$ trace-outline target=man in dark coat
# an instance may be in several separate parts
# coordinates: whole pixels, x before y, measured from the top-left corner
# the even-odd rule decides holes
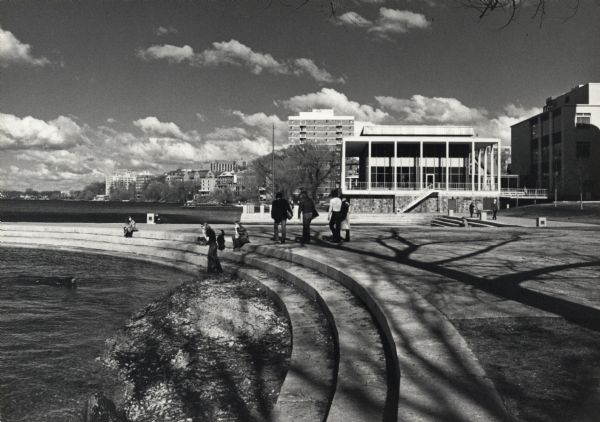
[[[492,219],[495,220],[497,219],[497,215],[498,209],[497,199],[494,199],[493,201],[492,208],[492,212],[493,214]]]
[[[218,248],[215,230],[206,223],[204,223],[203,226],[204,235],[207,241],[208,248],[207,259],[207,273],[221,273],[223,272],[218,255]]]
[[[298,210],[298,219],[302,218],[303,232],[302,239],[302,243],[310,243],[310,225],[312,220],[318,216],[313,200],[308,196],[306,191],[302,191],[300,197],[300,202]]]
[[[272,202],[271,209],[271,217],[274,221],[274,232],[273,241],[279,241],[278,236],[278,230],[280,224],[282,234],[281,239],[281,243],[285,243],[286,237],[286,227],[287,221],[293,214],[289,201],[283,197],[283,192],[276,192],[276,199]]]

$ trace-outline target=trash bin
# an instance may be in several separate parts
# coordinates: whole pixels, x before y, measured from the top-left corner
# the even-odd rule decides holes
[[[480,220],[487,220],[488,213],[486,212],[488,211],[482,210],[480,212]]]
[[[546,217],[537,217],[536,220],[536,227],[546,227],[547,225]]]
[[[147,213],[147,224],[156,224],[156,214],[154,213]]]

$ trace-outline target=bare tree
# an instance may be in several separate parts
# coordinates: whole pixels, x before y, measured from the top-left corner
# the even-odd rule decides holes
[[[502,11],[508,13],[508,17],[504,26],[507,26],[514,21],[519,14],[524,13],[524,8],[529,8],[531,19],[538,19],[541,26],[545,18],[550,1],[548,0],[457,0],[462,6],[478,11],[480,20],[496,12]],[[565,19],[571,18],[578,10],[580,5],[580,0],[562,1],[561,6],[569,9],[569,13],[563,17]],[[556,3],[553,7],[559,7]]]

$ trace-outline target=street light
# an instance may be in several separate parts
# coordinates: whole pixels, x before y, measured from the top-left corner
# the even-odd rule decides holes
[[[557,170],[555,173],[554,171],[554,206],[556,209],[557,205],[557,180],[559,174]]]

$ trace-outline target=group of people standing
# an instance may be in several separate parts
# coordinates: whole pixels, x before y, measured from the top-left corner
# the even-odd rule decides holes
[[[329,224],[332,235],[328,240],[338,244],[342,241],[341,232],[345,231],[345,241],[350,241],[350,200],[347,198],[341,199],[338,189],[331,192],[328,216]],[[274,232],[272,240],[284,244],[287,238],[287,221],[292,219],[294,215],[293,206],[284,196],[282,192],[277,192],[271,207],[271,214],[274,224],[273,228]],[[198,240],[200,244],[208,245],[207,262],[207,273],[219,273],[223,272],[217,251],[225,249],[225,233],[222,229],[218,236],[214,229],[206,222],[202,226],[202,235]],[[311,243],[310,228],[311,222],[319,215],[314,202],[305,191],[301,191],[299,200],[297,218],[302,220],[302,235],[299,241],[304,244]],[[250,242],[247,229],[237,220],[234,224],[234,232],[232,239],[234,251],[239,250],[245,244]]]
[[[329,225],[332,235],[328,240],[337,243],[341,243],[341,230],[345,231],[345,241],[350,241],[350,200],[347,198],[342,199],[339,194],[339,190],[335,189],[331,194],[328,216]],[[292,206],[288,200],[284,197],[282,192],[277,192],[276,199],[272,202],[271,211],[271,216],[274,222],[274,230],[273,241],[285,243],[286,239],[286,232],[287,220],[293,219],[293,211]],[[310,243],[310,227],[311,223],[319,214],[313,201],[308,195],[306,191],[301,191],[298,206],[298,219],[302,219],[302,236],[299,241],[302,243]],[[281,240],[279,237],[279,228],[281,225]]]

